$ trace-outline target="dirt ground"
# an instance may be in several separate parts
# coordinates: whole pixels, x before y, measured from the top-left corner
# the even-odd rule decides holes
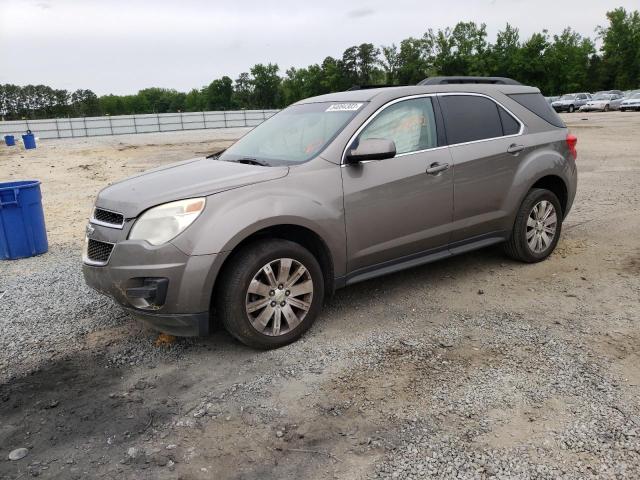
[[[241,346],[221,330],[206,339],[182,339],[166,347],[155,334],[127,319],[74,336],[62,351],[44,344],[50,355],[3,378],[0,388],[0,478],[21,478],[34,474],[46,478],[310,478],[640,478],[640,135],[640,113],[609,112],[562,116],[578,139],[579,189],[556,252],[545,262],[528,266],[507,260],[496,247],[366,282],[338,291],[312,329],[301,341],[273,352],[257,352]],[[43,141],[35,151],[0,149],[0,180],[38,178],[42,183],[48,233],[53,255],[79,255],[84,226],[96,192],[110,182],[150,167],[206,153],[227,145],[243,131],[208,131]],[[38,258],[0,265],[0,283],[21,271],[39,272]],[[11,449],[28,447],[28,457],[19,461],[6,460]],[[128,362],[139,348],[145,358]]]

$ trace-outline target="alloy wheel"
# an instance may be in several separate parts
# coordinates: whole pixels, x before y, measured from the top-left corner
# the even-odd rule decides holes
[[[531,251],[537,254],[543,253],[550,247],[556,234],[557,226],[557,216],[555,208],[553,204],[546,200],[542,200],[534,205],[527,219],[526,234],[526,241]]]
[[[245,309],[251,324],[256,330],[264,335],[273,336],[278,336],[286,334],[295,329],[304,319],[308,313],[313,299],[313,281],[310,273],[304,265],[298,261],[290,258],[281,258],[269,262],[260,269],[254,276],[249,285],[246,296]]]

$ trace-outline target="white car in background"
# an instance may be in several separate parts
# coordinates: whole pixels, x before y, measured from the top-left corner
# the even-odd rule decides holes
[[[640,92],[632,94],[628,97],[623,100],[620,105],[620,110],[622,111],[633,110],[640,111]]]
[[[623,99],[624,98],[622,94],[609,92],[599,92],[592,97],[587,103],[580,108],[580,111],[607,111],[619,109]]]

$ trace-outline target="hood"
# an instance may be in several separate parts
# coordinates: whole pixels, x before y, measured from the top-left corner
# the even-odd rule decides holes
[[[97,195],[96,206],[121,213],[127,218],[135,217],[148,208],[171,201],[201,196],[207,196],[227,190],[266,181],[282,178],[288,174],[289,168],[285,166],[267,167],[215,160],[203,157],[172,164],[146,171],[113,184],[105,188]]]

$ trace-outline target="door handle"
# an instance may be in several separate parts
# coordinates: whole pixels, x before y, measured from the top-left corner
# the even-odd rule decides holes
[[[523,145],[516,144],[512,144],[507,148],[507,152],[510,153],[514,154],[524,150],[525,146]]]
[[[437,175],[437,174],[446,170],[450,168],[450,166],[447,162],[443,164],[436,162],[431,164],[429,168],[427,168],[426,173],[432,175]]]

